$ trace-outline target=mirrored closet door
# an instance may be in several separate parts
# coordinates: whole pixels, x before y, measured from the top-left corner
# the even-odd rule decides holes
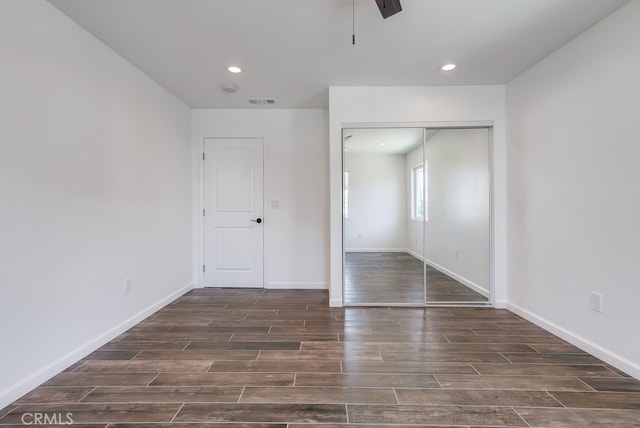
[[[343,130],[343,245],[344,255],[343,301],[346,306],[369,305],[415,306],[435,304],[488,304],[490,284],[490,136],[488,128],[466,129],[391,128],[351,128]]]

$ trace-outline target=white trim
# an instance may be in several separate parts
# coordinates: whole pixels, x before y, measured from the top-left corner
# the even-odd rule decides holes
[[[416,252],[412,250],[408,249],[405,249],[406,253],[410,255],[419,260],[424,262],[424,257]]]
[[[463,284],[474,291],[482,295],[487,298],[489,297],[489,291],[475,283],[449,270],[430,260],[425,259],[425,263],[437,270],[454,279]]]
[[[493,306],[497,309],[506,309],[507,307],[508,302],[503,300],[496,300]]]
[[[326,282],[268,282],[265,286],[266,289],[298,289],[321,290],[325,290],[329,288],[329,284]]]
[[[0,409],[7,406],[29,392],[70,366],[88,355],[123,333],[157,311],[192,289],[194,284],[189,284],[163,298],[134,315],[87,342],[83,344],[15,384],[7,388],[0,392]]]
[[[350,252],[360,252],[364,253],[373,252],[381,252],[402,253],[406,253],[408,250],[404,248],[350,248],[352,249],[349,248],[345,249],[345,253]]]
[[[342,129],[347,128],[418,128],[441,129],[464,129],[487,128],[494,126],[494,120],[481,120],[477,121],[441,121],[403,122],[342,122]]]
[[[330,299],[329,303],[329,307],[343,307],[343,303],[342,298],[338,298],[340,299]]]
[[[522,317],[587,352],[640,380],[640,365],[629,360],[590,341],[532,312],[513,303],[506,301],[506,309]]]

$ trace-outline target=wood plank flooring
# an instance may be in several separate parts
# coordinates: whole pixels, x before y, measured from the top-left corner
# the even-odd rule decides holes
[[[487,298],[452,278],[433,268],[407,253],[371,252],[346,252],[345,256],[344,277],[344,301],[346,305],[387,304],[416,304],[420,305],[424,303],[424,285],[422,281],[426,281],[426,298],[428,302],[436,303],[453,302],[487,303]]]
[[[32,423],[33,414],[71,415],[73,425],[97,428],[260,428],[347,427],[542,427],[565,428],[600,427],[640,427],[640,382],[507,311],[488,308],[329,308],[327,292],[220,289],[200,289],[191,291],[0,412],[0,426],[23,425],[23,418]]]

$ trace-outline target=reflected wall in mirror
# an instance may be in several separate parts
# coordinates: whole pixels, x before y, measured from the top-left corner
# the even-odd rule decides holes
[[[490,239],[490,198],[489,129],[364,128],[343,130],[343,237],[344,259],[343,297],[345,305],[487,304],[489,295]]]
[[[344,144],[343,160],[344,192],[343,230],[344,234],[344,303],[348,305],[359,304],[424,304],[424,276],[422,236],[423,220],[412,218],[413,193],[418,192],[422,194],[423,187],[416,187],[413,182],[414,168],[422,164],[424,133],[423,128],[396,128],[392,129],[345,129],[343,134]]]
[[[447,129],[428,131],[425,146],[426,194],[426,213],[424,234],[426,275],[426,302],[453,302],[466,303],[471,302],[484,303],[488,302],[490,286],[490,198],[489,129]]]

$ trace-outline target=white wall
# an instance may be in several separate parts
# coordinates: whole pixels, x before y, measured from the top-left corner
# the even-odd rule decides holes
[[[402,251],[406,250],[407,209],[405,169],[405,156],[396,154],[352,153],[344,152],[344,169],[349,172],[349,217],[344,221],[345,251]]]
[[[191,175],[189,109],[45,1],[7,0],[0,2],[0,274],[0,327],[3,344],[0,354],[0,409],[121,332],[145,315],[187,289],[191,280]],[[131,293],[123,294],[125,277],[131,277]]]
[[[194,188],[200,188],[199,171],[201,167],[202,140],[206,137],[260,136],[265,138],[266,143],[265,158],[265,288],[327,288],[329,278],[328,163],[327,111],[323,109],[295,110],[263,109],[203,109],[192,111],[192,130],[195,165]],[[195,267],[201,266],[202,245],[200,229],[195,229],[197,243]],[[201,221],[199,202],[195,202],[196,223]],[[280,201],[280,209],[271,209],[272,200]]]
[[[640,86],[640,1],[634,0],[627,5],[508,84],[509,156],[509,307],[640,379],[640,343],[637,339],[640,265],[640,193],[637,186],[640,181],[640,129],[638,125]],[[590,309],[590,292],[600,292],[604,297],[604,313],[598,313]]]
[[[506,234],[505,147],[505,86],[466,86],[454,87],[441,86],[437,87],[331,87],[329,116],[330,160],[331,277],[330,302],[331,306],[342,306],[342,168],[341,129],[345,126],[355,128],[354,124],[381,123],[393,125],[411,124],[416,127],[431,123],[485,121],[492,121],[494,125],[492,166],[493,172],[493,215],[492,236],[493,240],[492,283],[491,298],[497,306],[503,306],[506,295]]]
[[[487,129],[440,130],[426,141],[425,155],[428,171],[428,218],[425,224],[425,259],[428,264],[449,275],[487,297],[489,292],[490,240],[490,206],[489,145]]]

